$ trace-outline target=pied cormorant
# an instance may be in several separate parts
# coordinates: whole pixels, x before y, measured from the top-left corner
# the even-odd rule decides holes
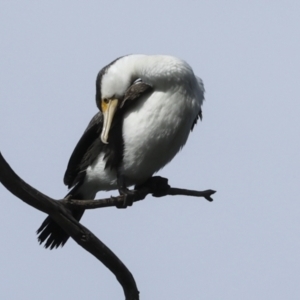
[[[129,55],[118,58],[102,69],[99,73],[96,80],[96,101],[99,111],[92,119],[71,155],[64,178],[64,182],[71,190],[67,196],[77,199],[94,199],[98,191],[118,189],[121,194],[130,195],[129,186],[143,184],[156,172],[165,166],[178,152],[185,144],[190,133],[198,119],[202,117],[201,107],[204,99],[204,89],[202,80],[195,75],[191,67],[184,61],[175,57],[162,55]],[[65,244],[69,236],[48,216],[38,230],[40,244],[45,242],[45,247],[52,249]],[[78,221],[82,217],[84,210],[73,209],[72,214]]]

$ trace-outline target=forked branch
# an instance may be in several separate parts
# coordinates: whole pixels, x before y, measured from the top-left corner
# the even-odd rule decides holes
[[[120,208],[124,202],[124,197],[120,196],[96,200],[83,200],[69,199],[55,200],[43,194],[22,180],[11,168],[0,153],[0,182],[13,194],[26,203],[47,214],[69,234],[76,242],[100,261],[114,274],[121,285],[125,294],[126,300],[139,300],[139,293],[134,278],[127,268],[113,252],[90,231],[76,220],[72,216],[68,208],[73,207],[78,207],[88,209],[115,206]],[[135,188],[136,196],[133,202],[143,200],[149,193],[156,197],[162,197],[168,195],[181,195],[203,197],[208,201],[212,201],[211,195],[216,192],[212,190],[196,191],[169,187],[167,179],[157,176],[150,179],[144,184]]]
[[[100,261],[114,274],[121,285],[125,294],[126,300],[139,300],[139,293],[134,278],[128,269],[114,253],[90,231],[76,220],[71,215],[65,205],[41,193],[22,180],[10,167],[0,153],[0,182],[13,194],[28,204],[45,213],[49,214],[76,242]]]

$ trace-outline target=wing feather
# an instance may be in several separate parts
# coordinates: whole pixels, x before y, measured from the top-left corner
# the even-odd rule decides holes
[[[82,136],[76,146],[69,160],[68,164],[67,169],[64,176],[64,183],[70,188],[79,182],[81,178],[85,176],[85,171],[88,166],[96,159],[103,145],[99,137],[100,136],[103,124],[103,114],[99,111],[92,119],[88,125]]]

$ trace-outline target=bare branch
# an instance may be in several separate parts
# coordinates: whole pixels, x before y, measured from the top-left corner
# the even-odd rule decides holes
[[[100,261],[114,274],[124,290],[126,300],[139,300],[139,293],[134,279],[131,273],[115,254],[89,230],[74,219],[63,204],[43,194],[26,183],[12,170],[0,152],[0,182],[13,194],[23,201],[39,210],[48,214],[82,247],[93,255]]]
[[[121,195],[114,197],[93,200],[79,200],[70,198],[57,200],[64,204],[68,207],[77,208],[92,209],[108,207],[112,207],[114,206],[120,208],[124,201],[124,197]],[[170,195],[183,195],[188,196],[203,197],[210,202],[214,200],[210,196],[217,192],[213,190],[197,191],[170,187],[167,192],[159,197]],[[144,200],[147,195],[152,194],[153,196],[154,190],[150,187],[146,186],[141,189],[137,190],[137,195],[133,202]]]
[[[13,194],[26,203],[47,214],[73,238],[76,242],[100,261],[114,274],[121,285],[125,294],[126,300],[139,300],[139,293],[135,281],[131,273],[115,254],[89,230],[73,218],[68,208],[81,207],[79,208],[90,209],[115,206],[119,208],[123,208],[125,198],[121,194],[120,196],[96,200],[79,200],[67,198],[59,200],[55,200],[45,195],[32,187],[21,179],[10,167],[0,153],[0,182]],[[135,187],[133,203],[142,200],[150,193],[155,197],[162,197],[168,195],[181,195],[199,197],[203,197],[210,202],[214,200],[210,197],[216,192],[212,190],[197,191],[170,187],[166,178],[155,176],[142,185]]]

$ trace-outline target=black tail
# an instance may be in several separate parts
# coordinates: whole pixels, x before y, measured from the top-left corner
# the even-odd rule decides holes
[[[39,244],[40,243],[41,244],[45,242],[44,247],[46,248],[50,248],[51,250],[54,248],[59,248],[57,247],[62,246],[66,243],[70,236],[54,221],[52,219],[49,215],[44,221],[37,231]],[[71,210],[71,211],[74,218],[79,221],[81,218],[84,212],[84,210],[78,209]],[[77,193],[73,197],[78,200],[84,199],[83,196]],[[75,187],[67,196],[71,194],[73,195],[73,191],[77,188]]]

